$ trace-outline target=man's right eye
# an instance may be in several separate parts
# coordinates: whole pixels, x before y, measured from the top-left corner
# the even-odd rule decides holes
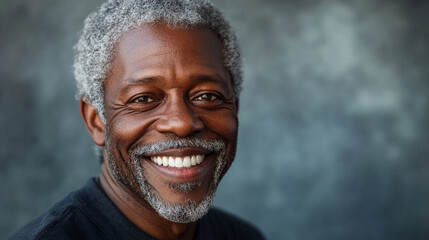
[[[152,98],[148,96],[140,96],[136,98],[131,102],[136,103],[148,103],[156,101]]]

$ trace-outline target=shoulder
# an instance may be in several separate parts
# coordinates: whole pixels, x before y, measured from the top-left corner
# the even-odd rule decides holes
[[[73,192],[56,204],[50,209],[21,228],[8,239],[32,239],[36,240],[41,239],[88,239],[88,237],[94,237],[101,236],[93,229],[97,229],[97,227],[83,208],[80,196],[84,190],[82,189],[75,192]],[[92,236],[88,236],[89,233]]]
[[[58,233],[59,228],[63,228],[68,225],[69,225],[73,218],[76,213],[76,207],[71,204],[69,197],[67,197],[47,211],[38,217],[34,219],[24,226],[17,231],[10,239],[53,239],[54,235],[56,238]]]
[[[211,232],[211,236],[216,236],[215,239],[241,239],[256,240],[265,239],[259,229],[258,229],[252,224],[238,217],[217,208],[212,208],[202,220],[200,224],[203,226],[200,226],[201,231]]]

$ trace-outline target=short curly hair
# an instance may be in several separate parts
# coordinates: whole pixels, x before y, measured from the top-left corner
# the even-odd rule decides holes
[[[218,10],[209,2],[202,0],[108,0],[86,18],[84,22],[84,26],[79,39],[75,47],[74,73],[78,90],[77,97],[93,105],[103,121],[106,123],[104,112],[104,83],[110,72],[116,44],[125,33],[147,23],[162,23],[175,28],[188,28],[199,27],[208,28],[216,34],[222,45],[224,64],[231,77],[234,95],[238,99],[241,89],[242,76],[241,71],[241,57],[236,37],[229,24]]]

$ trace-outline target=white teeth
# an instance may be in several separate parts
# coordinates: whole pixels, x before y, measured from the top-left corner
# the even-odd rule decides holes
[[[181,157],[176,157],[175,160],[175,167],[180,168],[184,167],[183,166],[183,162]]]
[[[197,155],[196,158],[196,163],[199,164],[203,161],[203,157],[201,155]]]
[[[163,162],[162,165],[164,166],[168,166],[169,164],[169,162],[168,157],[164,156],[165,157],[162,157]]]
[[[161,166],[166,166],[178,168],[188,168],[201,164],[204,160],[205,156],[203,155],[193,155],[191,156],[180,157],[164,156],[157,156],[151,157],[151,160],[157,164]]]
[[[175,167],[175,162],[174,158],[170,156],[169,159],[169,166],[171,167]]]
[[[191,161],[189,156],[186,156],[183,160],[183,167],[187,168],[191,166]]]

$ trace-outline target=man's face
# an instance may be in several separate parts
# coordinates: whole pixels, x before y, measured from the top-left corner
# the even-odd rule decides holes
[[[107,128],[105,160],[109,165],[110,172],[123,188],[137,198],[147,201],[159,212],[158,208],[178,208],[185,207],[183,211],[189,211],[186,207],[198,208],[198,203],[210,204],[210,198],[214,193],[217,183],[229,167],[235,154],[238,124],[237,117],[237,101],[234,97],[230,76],[223,64],[220,42],[209,29],[174,29],[161,25],[146,25],[125,34],[118,43],[111,73],[105,84],[105,101]],[[180,222],[193,221],[196,219],[176,219],[169,219]]]

